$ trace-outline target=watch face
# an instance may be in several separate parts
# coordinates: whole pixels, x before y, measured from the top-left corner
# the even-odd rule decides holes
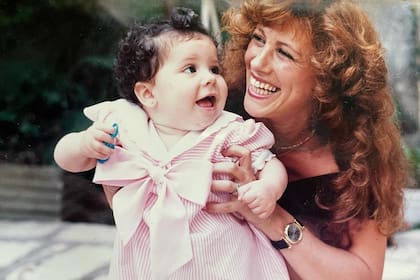
[[[290,241],[294,243],[300,240],[300,239],[302,235],[301,229],[294,223],[290,224],[289,224],[287,228],[287,236]]]

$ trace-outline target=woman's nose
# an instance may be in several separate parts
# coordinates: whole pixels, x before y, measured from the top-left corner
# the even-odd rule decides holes
[[[262,72],[266,73],[269,72],[271,63],[270,58],[270,53],[268,49],[266,48],[262,48],[257,50],[254,57],[251,59],[250,64],[251,68],[255,71]]]

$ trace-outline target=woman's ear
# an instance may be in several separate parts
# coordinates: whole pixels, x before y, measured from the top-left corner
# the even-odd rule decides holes
[[[134,87],[134,91],[138,99],[143,106],[147,108],[151,108],[156,106],[157,102],[157,101],[152,91],[152,84],[147,82],[137,82]]]

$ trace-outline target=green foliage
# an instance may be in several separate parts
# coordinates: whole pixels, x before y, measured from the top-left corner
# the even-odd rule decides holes
[[[117,97],[112,70],[117,43],[132,23],[145,19],[166,17],[173,6],[188,6],[200,13],[200,0],[167,0],[145,1],[131,0],[109,1],[85,0],[41,0],[37,1],[19,0],[0,0],[0,125],[1,129],[0,140],[0,161],[40,164],[52,164],[52,150],[57,140],[67,132],[85,129],[91,123],[82,115],[82,108],[106,99],[113,99]],[[226,8],[226,3],[222,0],[216,0],[219,11]]]
[[[93,6],[96,1],[81,1],[37,1],[36,6],[27,1],[8,1],[0,3],[0,31],[2,35],[0,42],[0,124],[1,128],[0,141],[0,160],[38,164],[48,164],[52,162],[52,150],[56,141],[65,133],[87,127],[89,123],[82,113],[82,108],[95,102],[115,97],[116,93],[112,72],[112,62],[116,44],[126,28]]]
[[[88,123],[81,113],[81,108],[101,96],[112,94],[100,87],[91,88],[98,94],[90,97],[87,92],[89,85],[83,79],[86,75],[77,70],[72,77],[54,75],[49,69],[38,64],[25,63],[12,61],[0,63],[0,83],[3,93],[0,97],[0,125],[2,129],[0,140],[1,148],[0,152],[4,160],[41,164],[51,162],[52,148],[58,137],[69,131],[86,127]],[[100,72],[108,72],[108,78],[111,78],[111,69],[89,64],[81,64],[87,69],[92,68],[89,73]],[[79,83],[75,83],[75,77],[79,78]]]

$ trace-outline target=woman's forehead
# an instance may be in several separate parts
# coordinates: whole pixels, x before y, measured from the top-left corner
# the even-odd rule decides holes
[[[312,47],[312,37],[310,29],[307,25],[302,23],[297,20],[292,20],[290,21],[284,21],[280,23],[273,23],[269,25],[265,26],[266,27],[279,31],[286,34],[293,43],[293,45],[299,49],[299,52],[307,55],[311,53]],[[264,27],[263,25],[259,27]]]

